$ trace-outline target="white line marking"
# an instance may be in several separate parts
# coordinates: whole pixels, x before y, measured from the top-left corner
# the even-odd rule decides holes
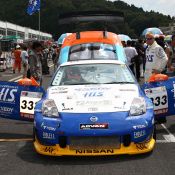
[[[10,82],[15,80],[16,83],[21,77],[22,79],[22,75],[19,76],[9,80]],[[55,64],[52,64],[48,65],[48,67],[53,67],[54,65]]]
[[[164,124],[161,124],[162,127],[167,131],[168,135],[163,135],[163,136],[165,139],[166,140],[169,142],[171,142],[175,143],[175,136],[168,130]]]
[[[156,140],[156,143],[170,143],[166,140]]]
[[[9,82],[13,82],[12,81],[16,82],[22,78],[22,75],[19,76],[9,80]],[[54,65],[55,64],[52,64],[48,65],[48,67],[53,67]]]
[[[7,81],[11,82],[15,80],[17,80],[15,82],[21,78],[22,78],[22,75],[19,76],[14,78]]]
[[[170,142],[173,143],[171,142],[175,143],[175,139],[174,135],[163,135],[163,136],[167,142]]]

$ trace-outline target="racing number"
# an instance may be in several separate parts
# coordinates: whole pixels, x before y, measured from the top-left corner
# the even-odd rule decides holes
[[[165,95],[161,97],[158,97],[160,96],[153,98],[154,97],[150,98],[154,104],[155,106],[159,106],[161,103],[161,105],[165,105],[167,102],[167,96]]]
[[[21,107],[22,109],[26,109],[27,108],[29,110],[33,110],[34,106],[34,102],[32,101],[26,102],[28,101],[24,100],[23,99]]]

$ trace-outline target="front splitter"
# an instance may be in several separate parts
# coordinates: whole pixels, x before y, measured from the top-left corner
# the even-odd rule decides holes
[[[34,144],[34,146],[37,152],[40,154],[51,156],[91,156],[102,156],[113,155],[130,154],[130,155],[135,154],[140,154],[149,152],[153,150],[155,143],[155,141],[152,137],[149,141],[141,143],[131,143],[130,146],[126,147],[122,144],[121,143],[121,147],[118,149],[95,149],[97,148],[91,149],[70,149],[68,145],[66,148],[62,148],[58,145],[60,144],[53,146],[47,146],[40,144],[36,137]]]

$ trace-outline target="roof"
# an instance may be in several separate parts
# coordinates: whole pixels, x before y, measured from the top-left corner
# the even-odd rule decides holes
[[[126,64],[121,61],[117,60],[80,60],[78,61],[71,61],[61,64],[61,66],[75,65],[88,64],[124,64],[122,65]]]
[[[85,43],[100,42],[108,44],[113,44],[113,45],[115,44],[122,45],[120,40],[117,34],[111,32],[101,31],[87,31],[83,32],[73,33],[73,34],[66,37],[62,46],[62,48],[66,46],[78,45],[79,44]]]

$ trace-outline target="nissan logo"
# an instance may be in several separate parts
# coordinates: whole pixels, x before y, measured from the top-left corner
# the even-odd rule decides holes
[[[92,116],[91,118],[90,116],[90,121],[95,122],[99,121],[98,120],[98,117],[94,116]]]

